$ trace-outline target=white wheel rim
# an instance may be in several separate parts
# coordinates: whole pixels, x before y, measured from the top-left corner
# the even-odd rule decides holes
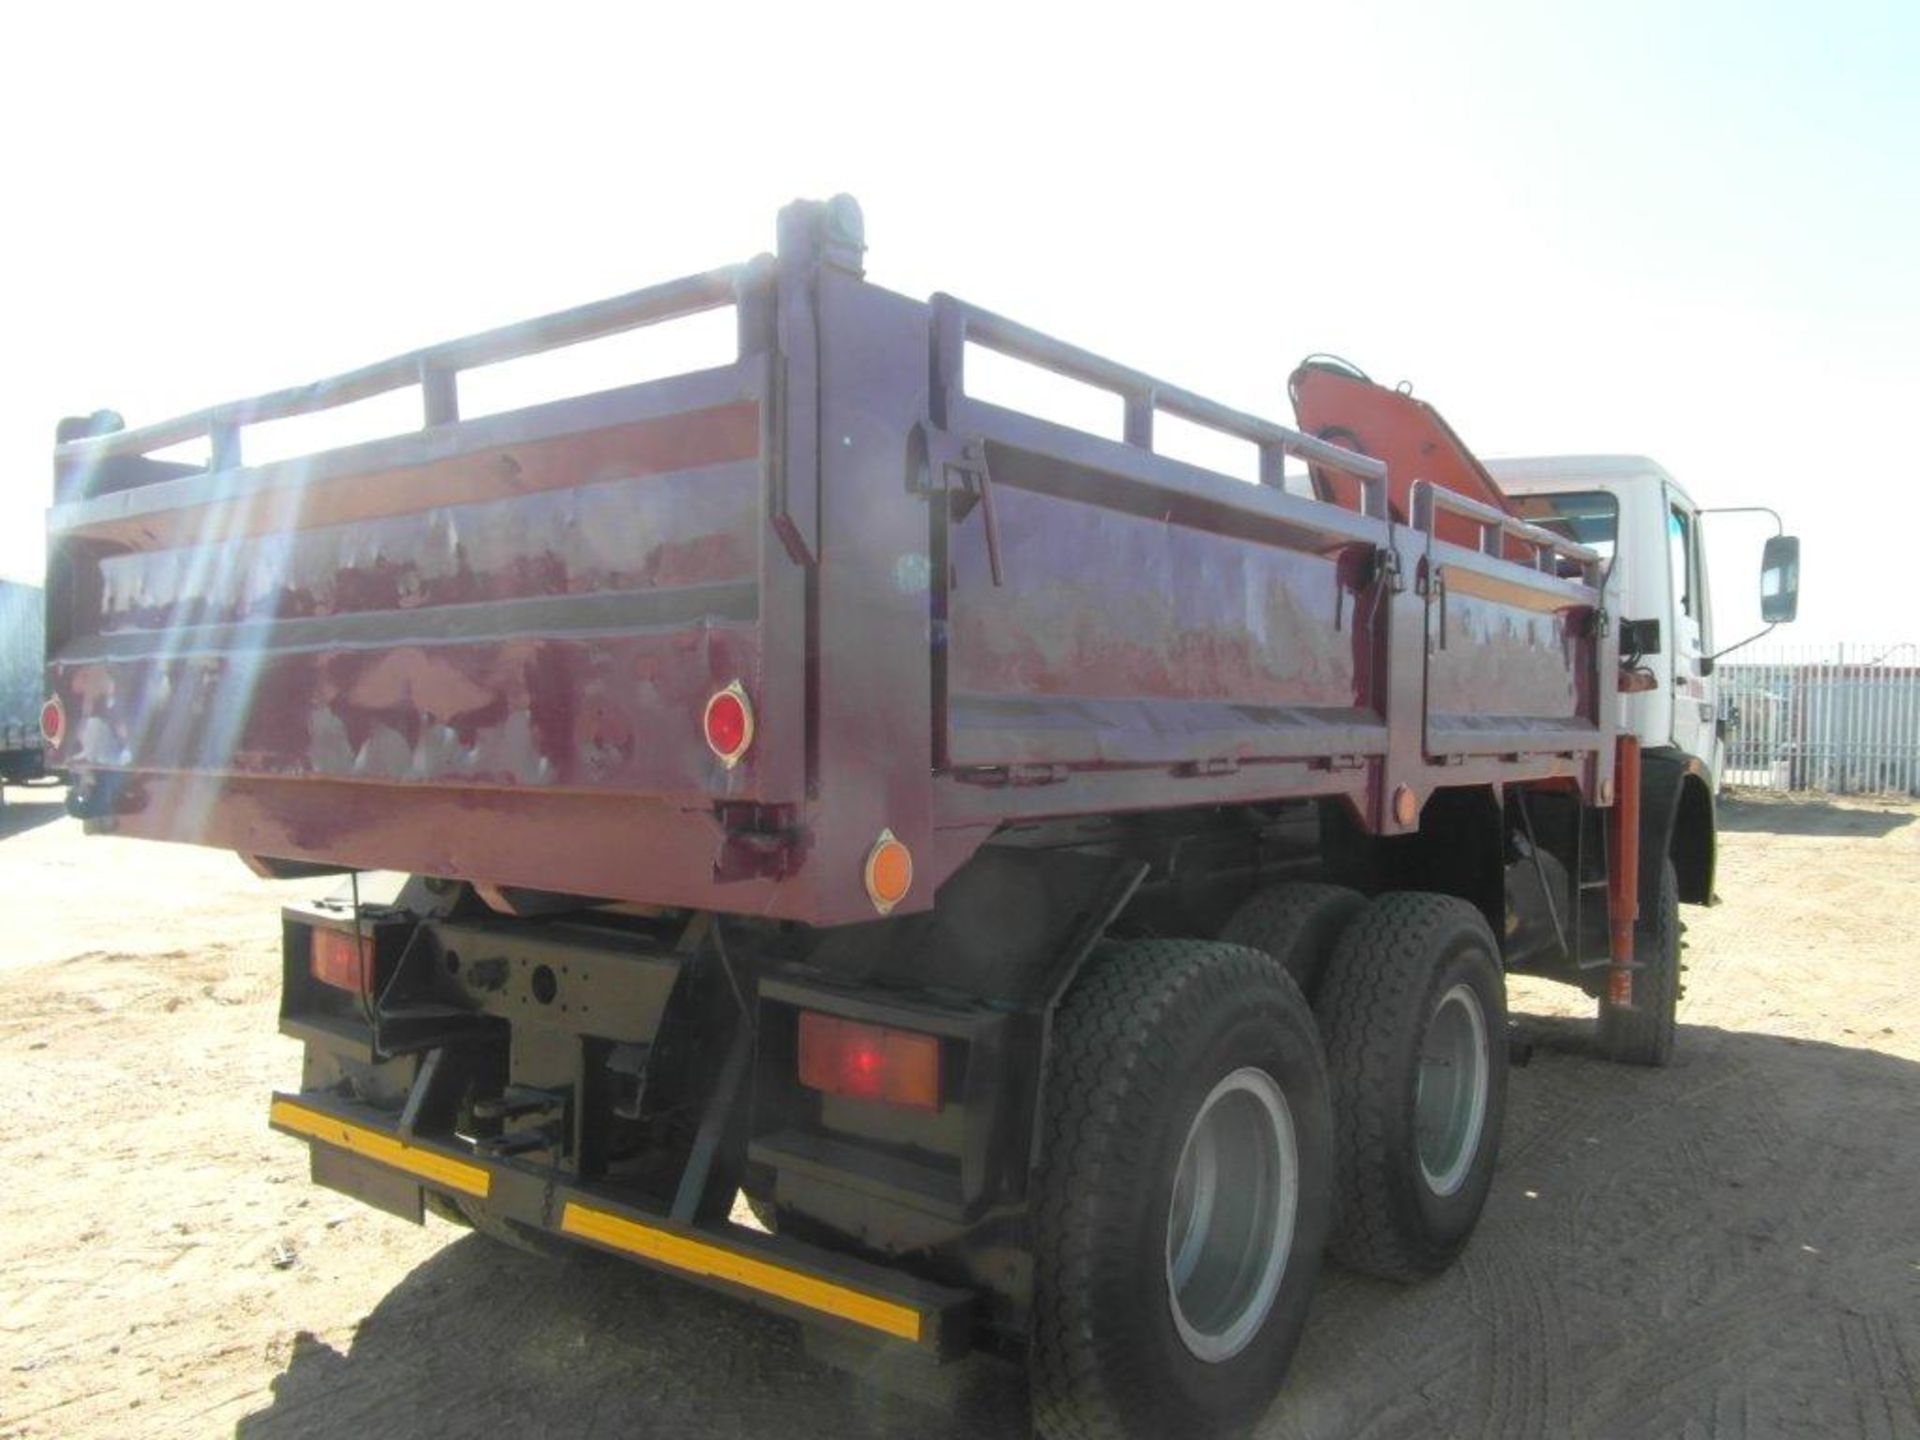
[[[1297,1145],[1291,1111],[1277,1082],[1263,1069],[1243,1066],[1224,1077],[1200,1105],[1190,1125],[1177,1165],[1166,1227],[1165,1267],[1170,1310],[1181,1340],[1196,1358],[1209,1364],[1227,1361],[1250,1344],[1270,1313],[1290,1252],[1298,1202],[1299,1180]]]
[[[1490,1065],[1487,1021],[1477,991],[1463,982],[1446,991],[1436,1006],[1423,1035],[1415,1079],[1415,1118],[1418,1155],[1424,1181],[1434,1194],[1447,1197],[1458,1191],[1472,1168],[1485,1120]]]

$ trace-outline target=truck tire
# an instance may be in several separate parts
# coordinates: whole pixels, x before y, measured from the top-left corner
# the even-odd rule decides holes
[[[1612,1006],[1602,993],[1599,1009],[1599,1034],[1602,1053],[1616,1062],[1662,1068],[1671,1062],[1675,1046],[1681,973],[1677,880],[1676,868],[1670,858],[1663,862],[1656,896],[1635,926],[1634,954],[1638,967],[1633,973],[1634,1009]]]
[[[453,1195],[426,1188],[423,1192],[423,1207],[426,1213],[431,1214],[444,1221],[464,1229],[472,1229],[472,1222]]]
[[[1263,951],[1282,964],[1309,1002],[1314,999],[1327,963],[1342,931],[1365,907],[1365,898],[1353,889],[1322,883],[1287,883],[1270,886],[1255,893],[1236,910],[1222,931],[1221,940]]]
[[[1323,981],[1318,1011],[1327,1051],[1336,1126],[1338,1220],[1331,1243],[1332,1254],[1353,1270],[1406,1283],[1443,1270],[1463,1249],[1482,1211],[1496,1162],[1507,1086],[1504,984],[1493,936],[1480,912],[1459,898],[1427,893],[1392,893],[1374,899],[1344,933]]]
[[[1104,944],[1090,958],[1056,1013],[1043,1105],[1043,1150],[1034,1199],[1035,1292],[1029,1357],[1035,1430],[1048,1440],[1093,1440],[1172,1435],[1252,1422],[1273,1399],[1303,1328],[1330,1219],[1332,1136],[1324,1058],[1312,1015],[1291,978],[1269,956],[1245,947],[1187,939]]]

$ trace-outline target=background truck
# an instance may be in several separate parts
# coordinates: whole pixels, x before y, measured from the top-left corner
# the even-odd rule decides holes
[[[1475,1228],[1496,1160],[1507,1073],[1504,974],[1547,973],[1593,992],[1614,1054],[1658,1064],[1672,1048],[1679,900],[1707,901],[1713,866],[1711,760],[1639,693],[1679,622],[1658,576],[1669,540],[1644,476],[1618,476],[1610,530],[1585,506],[1548,497],[1525,520],[1432,409],[1329,361],[1294,373],[1298,430],[1240,413],[943,295],[919,303],[865,281],[860,211],[846,198],[784,210],[777,254],[141,430],[96,417],[63,430],[49,530],[49,741],[91,830],[230,847],[265,875],[349,874],[343,892],[284,912],[282,1029],[306,1044],[299,1086],[271,1099],[271,1124],[309,1143],[315,1180],[417,1221],[427,1209],[529,1249],[583,1243],[806,1319],[856,1349],[943,1359],[977,1348],[1028,1362],[1037,1428],[1049,1435],[1153,1434],[1246,1420],[1270,1402],[1300,1332],[1324,1247],[1367,1272],[1411,1280],[1449,1264]],[[476,366],[727,305],[738,313],[738,355],[721,366],[482,418],[461,418],[459,376]],[[419,431],[274,465],[244,462],[243,428],[411,385],[423,401]],[[966,367],[983,347],[1119,396],[1124,432],[1104,438],[979,398]],[[1250,447],[1257,485],[1171,459],[1154,446],[1159,415],[1205,425]],[[195,437],[211,441],[204,471],[149,458]],[[742,1193],[765,1229],[728,1220]]]
[[[41,588],[10,580],[0,580],[0,804],[4,803],[6,785],[21,785],[45,776],[40,712],[44,699],[44,603]]]

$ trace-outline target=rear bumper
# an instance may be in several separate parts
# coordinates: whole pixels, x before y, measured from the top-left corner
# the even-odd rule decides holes
[[[478,1157],[459,1146],[399,1133],[395,1115],[328,1096],[274,1094],[270,1111],[271,1128],[307,1141],[336,1168],[341,1163],[371,1167],[383,1177],[480,1202],[503,1217],[599,1248],[786,1315],[869,1340],[910,1345],[945,1360],[969,1348],[975,1297],[823,1249],[726,1223],[685,1225],[534,1168]]]

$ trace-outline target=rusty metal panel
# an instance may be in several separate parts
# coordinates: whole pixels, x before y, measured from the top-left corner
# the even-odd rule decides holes
[[[71,613],[51,671],[73,735],[62,757],[74,771],[181,772],[415,786],[560,788],[704,798],[720,778],[696,723],[707,694],[733,677],[758,682],[756,567],[763,507],[757,404],[753,400],[425,462],[402,473],[345,471],[301,484],[232,483],[237,496],[223,505],[198,481],[177,481],[179,505],[148,493],[138,515],[63,516],[58,542],[87,574],[93,605]],[[728,794],[755,793],[751,768],[724,779]]]
[[[952,532],[946,759],[951,766],[1153,764],[1379,750],[1383,740],[1370,686],[1369,645],[1352,551],[1336,546],[1305,550],[1175,525],[1077,500],[1017,488],[1022,465],[1009,455],[995,465],[1004,581],[992,583],[982,527],[961,525]]]
[[[1592,748],[1598,732],[1592,593],[1574,583],[1457,547],[1436,543],[1428,569],[1425,743],[1429,756],[1507,754]]]
[[[818,565],[814,593],[818,629],[811,642],[815,803],[809,814],[809,847],[801,882],[812,912],[836,922],[870,919],[876,914],[863,883],[864,861],[885,828],[918,856],[902,912],[928,908],[945,873],[933,846],[930,501],[916,484],[927,399],[927,307],[829,270],[818,281],[820,351]]]

